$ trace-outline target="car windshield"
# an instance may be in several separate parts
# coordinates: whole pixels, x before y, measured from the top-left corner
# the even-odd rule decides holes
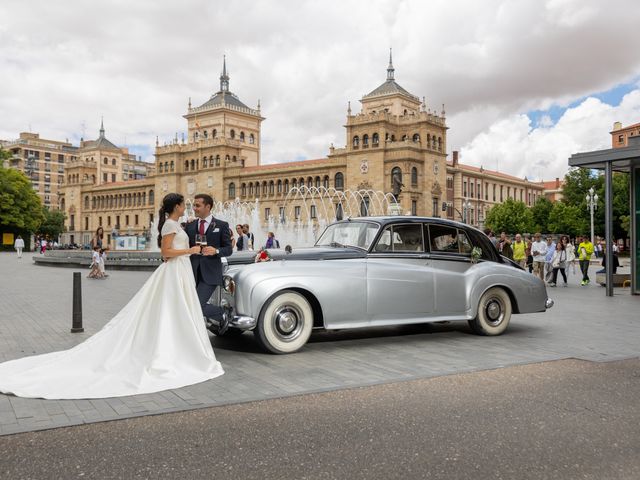
[[[316,246],[345,247],[355,247],[368,250],[379,228],[378,224],[367,222],[348,221],[350,222],[337,223],[328,226],[316,243]]]

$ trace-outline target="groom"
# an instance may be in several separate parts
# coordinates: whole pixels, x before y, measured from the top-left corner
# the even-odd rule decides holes
[[[227,222],[214,218],[211,212],[213,205],[213,198],[207,194],[197,194],[194,198],[193,207],[197,220],[187,224],[185,230],[188,235],[190,247],[196,246],[196,234],[206,235],[207,241],[207,246],[202,248],[202,255],[193,254],[190,258],[195,278],[197,292],[204,316],[219,321],[218,333],[222,334],[228,329],[228,320],[223,313],[223,307],[212,305],[207,303],[213,293],[223,282],[221,257],[232,255],[232,247],[229,226]]]

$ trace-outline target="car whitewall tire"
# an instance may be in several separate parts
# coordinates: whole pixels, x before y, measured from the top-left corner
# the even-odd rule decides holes
[[[512,307],[510,297],[504,289],[497,287],[493,287],[484,292],[479,301],[477,315],[474,320],[468,322],[475,334],[491,336],[500,335],[505,331],[509,324],[512,312]]]
[[[257,339],[261,346],[272,353],[281,354],[292,353],[303,347],[310,337],[313,326],[313,312],[309,303],[303,295],[290,290],[285,290],[273,296],[264,307],[259,317],[258,324],[254,330]]]

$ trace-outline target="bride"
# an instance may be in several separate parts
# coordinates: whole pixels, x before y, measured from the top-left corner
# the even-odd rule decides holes
[[[149,393],[191,385],[222,375],[224,371],[215,357],[204,322],[189,256],[200,253],[199,246],[189,248],[188,237],[177,221],[185,209],[184,196],[172,192],[164,197],[159,214],[159,245],[166,262],[159,266],[129,303],[95,335],[69,350],[22,358],[0,364],[0,392],[23,397],[54,399],[80,399],[113,397]]]

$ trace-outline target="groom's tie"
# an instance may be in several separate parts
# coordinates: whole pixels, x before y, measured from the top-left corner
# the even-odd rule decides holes
[[[204,235],[205,233],[205,220],[203,219],[200,220],[199,229],[199,233],[200,235]]]

